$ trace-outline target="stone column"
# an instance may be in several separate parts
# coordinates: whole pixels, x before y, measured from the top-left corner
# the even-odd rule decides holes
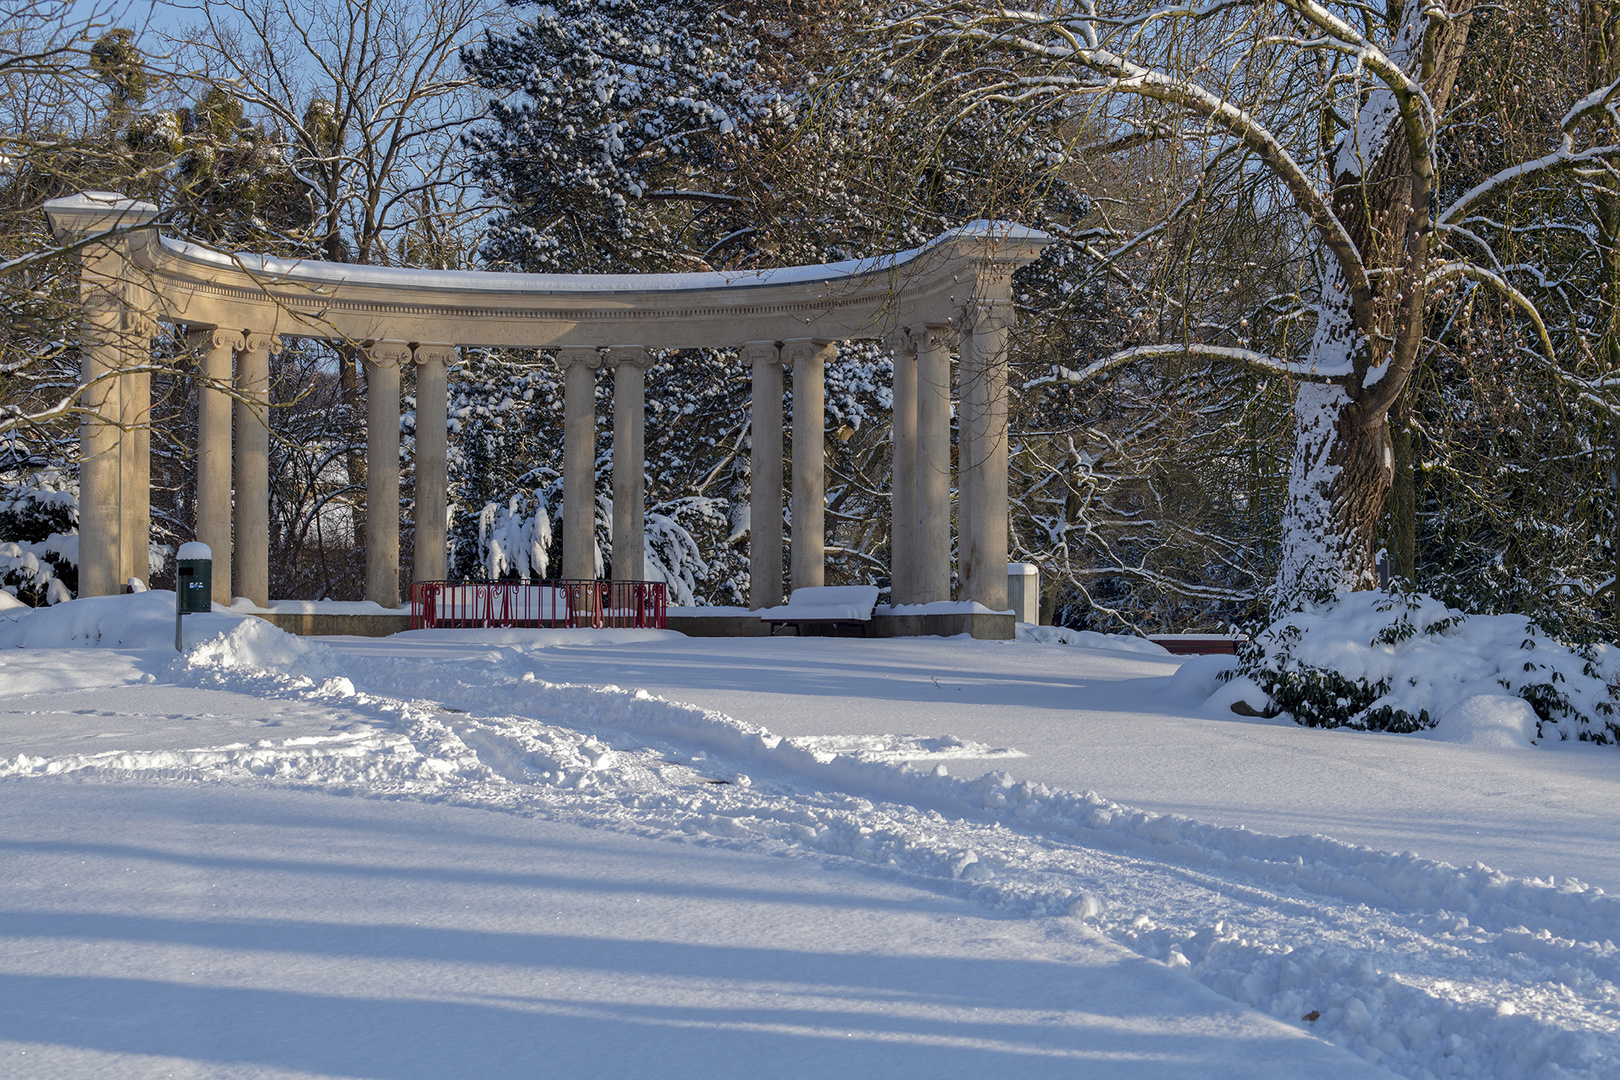
[[[782,604],[783,558],[782,534],[783,514],[783,388],[781,348],[774,342],[748,342],[741,352],[751,369],[750,464],[750,606],[757,610]]]
[[[245,345],[242,332],[215,328],[196,331],[189,336],[190,346],[201,353],[197,366],[202,382],[199,393],[196,452],[196,539],[209,546],[213,554],[212,598],[228,604],[232,596],[231,551],[232,484],[231,420],[232,400],[228,392],[231,385],[234,353]]]
[[[793,444],[791,582],[793,589],[824,585],[825,568],[825,480],[824,385],[825,363],[837,353],[835,343],[817,339],[795,339],[783,342],[782,358],[793,368]]]
[[[1012,320],[1012,306],[1007,300],[977,301],[968,309],[964,337],[972,337],[972,367],[964,381],[969,392],[964,427],[971,430],[970,456],[961,485],[966,492],[971,514],[969,526],[959,537],[963,578],[967,584],[967,598],[998,611],[1007,609],[1008,493],[1008,432],[1007,423],[1008,333]]]
[[[121,363],[122,308],[108,297],[87,297],[81,329],[82,404],[88,411],[81,424],[79,524],[79,596],[111,595],[121,591],[121,450],[122,439],[120,378],[116,373]]]
[[[974,530],[973,489],[967,480],[977,461],[973,446],[975,423],[969,417],[978,417],[983,407],[976,397],[979,385],[977,356],[974,351],[974,338],[969,328],[972,324],[963,317],[957,320],[960,329],[958,341],[959,361],[957,366],[956,445],[957,470],[956,535],[957,599],[964,602],[973,598],[969,580],[969,537]]]
[[[140,283],[143,276],[129,265],[129,251],[139,231],[152,223],[160,213],[155,205],[106,192],[84,192],[47,201],[43,208],[57,242],[78,245],[74,254],[80,270],[79,297],[82,307],[81,372],[85,383],[79,402],[87,410],[81,423],[79,551],[79,595],[88,597],[122,592],[133,530],[123,528],[124,508],[141,502],[134,498],[134,484],[124,485],[126,452],[133,467],[135,455],[132,437],[120,425],[126,422],[126,400],[135,403],[139,393],[132,390],[127,400],[120,369],[129,359],[126,334],[151,336],[151,321],[139,313],[153,310],[152,296]]]
[[[248,332],[238,359],[237,380],[238,399],[234,407],[236,431],[235,477],[236,499],[236,530],[234,548],[234,587],[239,594],[262,608],[269,603],[268,568],[269,528],[269,359],[272,351],[280,351],[280,339],[268,333]]]
[[[891,604],[916,603],[917,583],[917,403],[918,383],[916,343],[908,333],[901,331],[890,337],[888,345],[893,356],[893,400],[891,430],[891,517],[890,548]]]
[[[912,603],[924,603],[950,600],[951,522],[951,380],[949,327],[936,324],[911,327],[911,336],[916,352],[917,434],[916,442],[915,563]]]
[[[447,574],[447,482],[448,427],[447,368],[459,358],[455,345],[423,344],[414,347],[416,370],[416,447],[415,456],[413,581],[443,581]]]
[[[616,581],[645,581],[645,544],[644,433],[645,409],[644,372],[653,360],[645,348],[638,347],[616,347],[605,350],[604,357],[614,371],[614,426],[612,475],[613,495],[611,578]]]
[[[118,377],[123,429],[120,458],[120,586],[135,578],[146,585],[150,576],[150,440],[151,394],[150,372],[127,371]],[[122,367],[126,369],[149,364],[151,359],[151,340],[156,330],[155,321],[145,314],[125,308],[120,345]]]
[[[572,580],[593,580],[597,576],[594,527],[595,497],[594,397],[595,391],[595,372],[602,364],[601,352],[595,348],[568,347],[557,350],[557,361],[565,376],[562,578]]]
[[[366,599],[390,609],[399,607],[400,435],[401,366],[412,358],[410,347],[401,341],[370,342],[363,351],[366,376],[367,437],[366,530]]]

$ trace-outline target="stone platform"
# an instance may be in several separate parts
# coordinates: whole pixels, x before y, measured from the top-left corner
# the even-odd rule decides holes
[[[869,637],[952,636],[967,634],[979,639],[1010,640],[1015,636],[1015,621],[1011,613],[967,612],[875,615],[867,629]],[[345,612],[278,610],[255,610],[247,612],[299,636],[347,636],[382,637],[410,629],[410,615],[398,612]],[[700,609],[685,609],[668,617],[667,628],[692,637],[745,637],[768,636],[768,624],[755,615],[722,608],[712,615],[686,614]],[[777,636],[790,638],[793,634],[783,629]]]
[[[879,638],[920,636],[953,636],[968,634],[975,638],[994,640],[1010,640],[1015,636],[1016,624],[1012,613],[970,612],[875,614],[867,628],[867,636]],[[741,612],[737,609],[717,609],[714,615],[692,614],[703,609],[687,608],[668,616],[667,627],[692,637],[745,637],[768,636],[769,625],[756,614]],[[784,628],[778,631],[777,637],[793,637],[792,632]]]
[[[252,611],[251,614],[270,622],[285,631],[301,636],[341,636],[383,637],[410,629],[410,614],[384,613],[370,614],[275,611]]]

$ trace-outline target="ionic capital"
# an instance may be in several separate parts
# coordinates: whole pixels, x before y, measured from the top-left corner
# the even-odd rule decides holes
[[[133,308],[125,307],[121,314],[121,324],[124,334],[151,339],[157,333],[157,320],[147,313]]]
[[[364,347],[364,356],[366,363],[376,366],[398,367],[411,360],[412,350],[408,342],[385,340],[368,342]]]
[[[964,327],[976,332],[1009,329],[1015,322],[1016,312],[1012,301],[981,299],[974,299],[963,308],[962,321]]]
[[[907,328],[913,345],[918,349],[944,347],[950,347],[954,334],[953,327],[947,322],[940,323],[917,324]]]
[[[824,363],[834,358],[837,350],[837,343],[831,340],[810,338],[788,339],[782,343],[781,353],[784,363],[793,364],[818,358]]]
[[[280,353],[284,347],[284,343],[280,336],[271,333],[248,330],[244,336],[243,351],[250,352],[257,352]]]
[[[413,356],[415,362],[418,366],[430,363],[437,363],[448,366],[456,362],[459,358],[459,351],[457,346],[448,344],[432,343],[418,343],[413,348]]]
[[[190,348],[201,351],[211,351],[219,349],[242,350],[245,346],[245,335],[240,331],[216,327],[208,328],[192,329],[187,336],[187,343]]]
[[[614,367],[629,366],[644,370],[651,366],[654,359],[651,353],[643,346],[614,346],[602,350],[603,362]]]
[[[908,328],[896,328],[888,333],[884,338],[884,345],[896,359],[900,359],[914,356],[917,350],[918,343],[916,338]]]
[[[603,365],[602,351],[595,347],[563,347],[555,350],[557,365],[565,372],[576,365],[582,365],[594,371]]]
[[[744,343],[740,351],[741,357],[752,366],[757,366],[761,364],[780,366],[783,362],[782,349],[776,341],[753,341]]]

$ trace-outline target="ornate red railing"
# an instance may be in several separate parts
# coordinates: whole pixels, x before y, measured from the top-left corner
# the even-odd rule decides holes
[[[666,628],[667,594],[664,582],[637,581],[561,580],[544,581],[505,580],[497,581],[421,581],[411,584],[411,629],[444,628]]]

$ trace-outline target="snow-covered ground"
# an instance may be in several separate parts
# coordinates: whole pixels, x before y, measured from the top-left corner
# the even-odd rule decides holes
[[[172,652],[172,593],[70,603],[0,625],[0,1076],[356,1076],[817,1075],[1378,1076],[1620,1076],[1619,901],[1620,752],[1587,744],[1499,750],[1407,736],[1353,734],[1203,712],[1207,680],[1175,658],[1083,646],[958,640],[694,639],[650,632],[433,632],[309,643],[224,612],[188,620],[189,654]]]

